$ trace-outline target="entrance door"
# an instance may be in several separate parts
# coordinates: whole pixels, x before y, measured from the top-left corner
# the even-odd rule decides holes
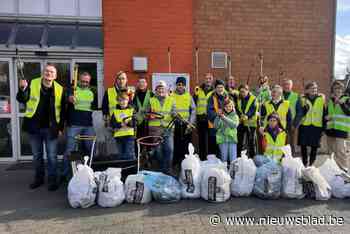
[[[16,150],[15,143],[15,137],[13,133],[15,133],[15,119],[14,115],[15,111],[15,102],[14,104],[15,96],[14,87],[11,81],[13,80],[12,67],[12,63],[10,59],[0,59],[0,161],[10,161],[15,160]]]

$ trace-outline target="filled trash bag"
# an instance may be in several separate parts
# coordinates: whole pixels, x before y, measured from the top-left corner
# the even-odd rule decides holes
[[[258,167],[259,167],[271,161],[272,160],[264,155],[256,155],[254,158],[254,162],[257,168]]]
[[[212,202],[223,202],[227,201],[230,197],[230,190],[231,178],[227,170],[227,162],[223,163],[220,159],[216,158],[215,155],[208,155],[207,160],[202,163],[202,171],[201,176],[202,174],[201,189],[201,197],[205,200]]]
[[[249,196],[252,192],[254,185],[255,178],[256,174],[256,168],[255,164],[253,160],[248,158],[245,151],[241,153],[241,157],[233,161],[230,166],[229,173],[232,179],[230,189],[231,187],[231,195],[236,196]]]
[[[341,172],[343,173],[337,175],[333,178],[331,182],[332,194],[335,198],[339,198],[341,199],[350,197],[350,175],[344,172]]]
[[[332,154],[329,159],[328,157],[323,164],[319,167],[318,168],[321,174],[327,181],[331,186],[331,182],[335,176],[340,174],[343,173],[343,172],[337,164],[335,160],[334,159],[334,154]]]
[[[170,176],[164,174],[160,172],[146,171],[142,171],[140,172],[144,177],[144,181],[146,186],[151,189],[152,196],[156,201],[164,203],[178,202],[181,198],[181,187],[179,182],[174,178]]]
[[[288,146],[283,147],[284,157],[281,164],[282,166],[282,189],[281,193],[283,197],[288,198],[302,199],[305,195],[303,190],[302,175],[302,170],[304,170],[304,166],[300,158],[294,158],[292,157],[292,153],[290,145],[286,145]]]
[[[317,200],[326,200],[330,199],[331,195],[331,188],[327,181],[326,180],[321,174],[318,168],[314,167],[315,166],[311,166],[306,168],[302,171],[304,182],[305,180],[305,190],[306,196],[310,198],[314,198]]]
[[[126,201],[129,203],[141,204],[145,204],[151,202],[152,198],[152,196],[150,188],[146,186],[144,180],[145,180],[144,175],[139,173],[140,174],[133,175],[129,175],[126,179],[124,189],[125,187],[125,191]]]
[[[70,181],[68,185],[68,200],[71,207],[76,208],[86,208],[91,206],[95,204],[95,202],[97,191],[97,186],[96,184],[93,170],[87,165],[88,157],[84,157],[84,165],[81,164],[77,166],[77,171]]]
[[[255,180],[254,184],[253,193],[254,194],[259,197],[265,199],[275,199],[279,198],[281,192],[282,182],[282,169],[280,165],[279,165],[273,160],[267,157],[263,156],[261,156],[267,158],[261,161],[262,162],[266,162],[259,167],[257,167]],[[258,158],[260,161],[260,156]],[[257,158],[256,156],[255,159]]]
[[[125,199],[124,186],[122,181],[121,180],[121,168],[108,168],[107,170],[101,173],[100,173],[98,181],[99,186],[98,187],[98,197],[97,202],[99,206],[104,207],[115,207],[123,203],[124,199]]]
[[[198,198],[200,197],[201,175],[201,162],[197,154],[194,154],[194,148],[192,144],[190,143],[188,147],[189,151],[189,155],[185,155],[185,159],[182,161],[181,166],[181,170],[179,180],[181,187],[181,192],[182,198]]]

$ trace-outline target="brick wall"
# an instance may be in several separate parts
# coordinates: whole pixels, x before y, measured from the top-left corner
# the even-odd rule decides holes
[[[153,72],[168,72],[168,59],[167,52],[169,46],[172,52],[172,72],[192,72],[192,64],[193,20],[192,0],[178,0],[174,1],[166,0],[152,0],[148,1],[142,0],[103,0],[103,6],[104,44],[104,78],[105,86],[110,86],[113,82],[113,76],[117,71],[122,70],[132,71],[132,56],[147,56],[149,63],[149,75]],[[137,79],[137,74],[131,72],[128,74],[130,83],[134,84]]]
[[[200,77],[203,77],[204,73],[210,70],[211,59],[210,52],[215,51],[226,51],[232,58],[232,72],[242,82],[246,82],[251,65],[254,60],[255,64],[252,75],[252,84],[259,72],[259,63],[256,58],[260,50],[263,50],[264,58],[264,73],[271,77],[273,84],[286,77],[294,79],[297,90],[302,87],[302,81],[314,80],[320,83],[320,87],[323,92],[328,92],[332,70],[332,49],[335,0],[225,0],[193,0],[193,12],[194,47],[199,47],[199,69]],[[228,72],[222,69],[213,70],[216,77],[225,77]],[[280,70],[286,72],[280,77]]]

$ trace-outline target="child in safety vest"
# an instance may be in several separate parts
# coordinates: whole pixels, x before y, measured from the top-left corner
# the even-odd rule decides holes
[[[113,129],[113,135],[116,142],[118,159],[125,160],[131,160],[135,159],[135,120],[133,116],[134,112],[133,106],[129,105],[129,97],[127,93],[123,93],[118,96],[118,103],[116,108],[113,113],[111,120],[111,125]]]
[[[268,157],[270,157],[278,163],[280,163],[282,159],[283,155],[282,147],[286,145],[287,139],[287,135],[285,131],[282,127],[279,116],[277,113],[273,113],[268,116],[268,124],[264,131],[263,146],[264,155]]]
[[[228,159],[231,162],[236,159],[237,155],[237,127],[239,123],[239,118],[235,110],[233,100],[227,97],[224,103],[224,110],[219,109],[218,115],[214,121],[214,127],[216,130],[216,142],[219,147],[221,155],[221,160],[224,162],[228,162]]]

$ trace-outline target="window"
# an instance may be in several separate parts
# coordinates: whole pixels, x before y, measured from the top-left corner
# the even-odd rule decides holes
[[[75,32],[75,26],[66,26],[68,25],[60,26],[52,26],[52,25],[48,27],[48,38],[47,45],[50,46],[71,46],[73,37]]]
[[[77,46],[80,47],[95,47],[102,48],[103,43],[103,39],[101,27],[94,27],[80,26],[78,30],[77,42]]]
[[[76,14],[76,8],[75,1],[73,0],[50,0],[49,7],[49,14],[52,15],[72,16],[75,16]]]
[[[16,44],[31,45],[40,45],[44,27],[42,26],[44,25],[19,25],[18,28],[15,41]]]
[[[46,0],[18,0],[19,8],[19,14],[30,15],[46,15],[47,13]]]
[[[12,28],[12,24],[8,23],[0,23],[0,44],[6,44],[8,41],[9,37],[11,33]]]
[[[101,17],[102,13],[101,14],[102,10],[101,1],[99,0],[80,0],[79,6],[79,10],[80,16],[95,17]]]
[[[12,14],[16,13],[15,6],[15,1],[11,0],[0,0],[0,13],[5,13]]]

